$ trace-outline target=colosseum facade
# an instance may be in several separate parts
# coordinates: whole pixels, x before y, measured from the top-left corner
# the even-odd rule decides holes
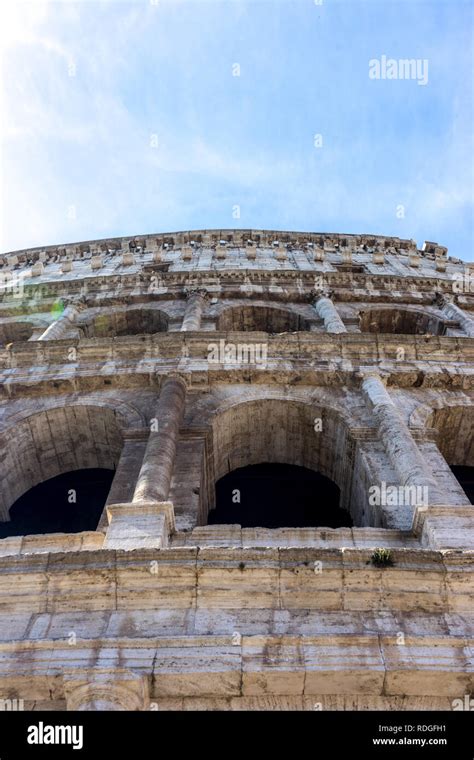
[[[201,230],[22,250],[0,256],[0,469],[0,701],[22,700],[26,710],[179,710],[183,709],[261,710],[448,710],[472,692],[474,514],[472,504],[473,442],[474,270],[436,243],[377,236],[240,230]],[[247,512],[232,488],[232,510],[219,503],[217,483],[261,465],[268,467],[267,484],[280,467],[314,474],[311,509],[303,514],[288,491],[275,513],[264,498]],[[89,473],[108,473],[104,494],[80,499],[66,480],[73,475],[85,484]],[[62,515],[52,515],[51,493],[62,493]],[[48,483],[63,483],[41,500],[37,489]]]

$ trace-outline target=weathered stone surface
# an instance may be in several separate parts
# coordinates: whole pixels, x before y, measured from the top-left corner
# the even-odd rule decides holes
[[[33,486],[62,473],[91,467],[116,471],[97,530],[11,537],[0,540],[0,698],[23,698],[25,709],[118,710],[448,710],[473,689],[474,511],[450,466],[473,467],[474,387],[474,293],[466,266],[436,244],[373,236],[242,230],[204,230],[19,251],[0,257],[4,277],[0,294],[0,520],[7,520],[13,503]],[[353,528],[277,528],[207,525],[218,479],[236,468],[263,462],[294,464],[322,472],[340,488],[340,505],[351,513]],[[425,503],[368,499],[373,488],[428,487]],[[390,550],[388,566],[376,566],[372,555],[378,547]]]

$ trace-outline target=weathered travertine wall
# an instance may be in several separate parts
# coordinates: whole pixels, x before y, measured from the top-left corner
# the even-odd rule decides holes
[[[474,510],[449,465],[474,466],[473,424],[474,272],[434,242],[418,250],[414,242],[392,238],[240,230],[194,232],[101,241],[0,255],[0,519],[7,520],[11,506],[29,488],[58,474],[87,467],[115,468],[115,478],[96,532],[23,536],[0,540],[0,699],[23,699],[28,709],[452,709],[453,700],[472,692]],[[341,505],[351,512],[354,528],[248,528],[207,524],[208,512],[215,506],[214,483],[232,469],[264,461],[303,465],[326,474],[341,488]],[[381,485],[426,488],[427,502],[370,504],[369,488]],[[391,549],[391,566],[375,567],[371,558],[376,547]]]

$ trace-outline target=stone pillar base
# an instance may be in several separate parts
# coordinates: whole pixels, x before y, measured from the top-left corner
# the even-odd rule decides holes
[[[122,504],[115,504],[107,506],[107,515],[109,523],[106,534],[103,549],[114,549],[131,550],[143,548],[165,548],[168,544],[170,535],[175,529],[173,502],[134,502]]]
[[[437,506],[423,506],[416,509],[413,522],[413,532],[419,536],[422,546],[436,550],[448,549],[471,550],[474,545],[474,505]]]

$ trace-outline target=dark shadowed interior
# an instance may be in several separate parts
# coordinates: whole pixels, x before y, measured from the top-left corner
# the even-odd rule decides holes
[[[10,522],[0,522],[0,537],[63,532],[72,533],[96,529],[110,489],[114,474],[114,470],[104,469],[84,469],[62,474],[43,482],[32,488],[20,497],[10,509]]]
[[[269,528],[290,527],[352,527],[352,519],[347,511],[339,508],[340,488],[328,478],[317,472],[295,465],[265,463],[236,469],[219,480],[216,485],[216,508],[209,513],[209,524],[239,524],[243,527],[265,527]]]
[[[466,466],[452,466],[451,469],[453,473],[462,487],[472,504],[474,504],[474,467]]]

